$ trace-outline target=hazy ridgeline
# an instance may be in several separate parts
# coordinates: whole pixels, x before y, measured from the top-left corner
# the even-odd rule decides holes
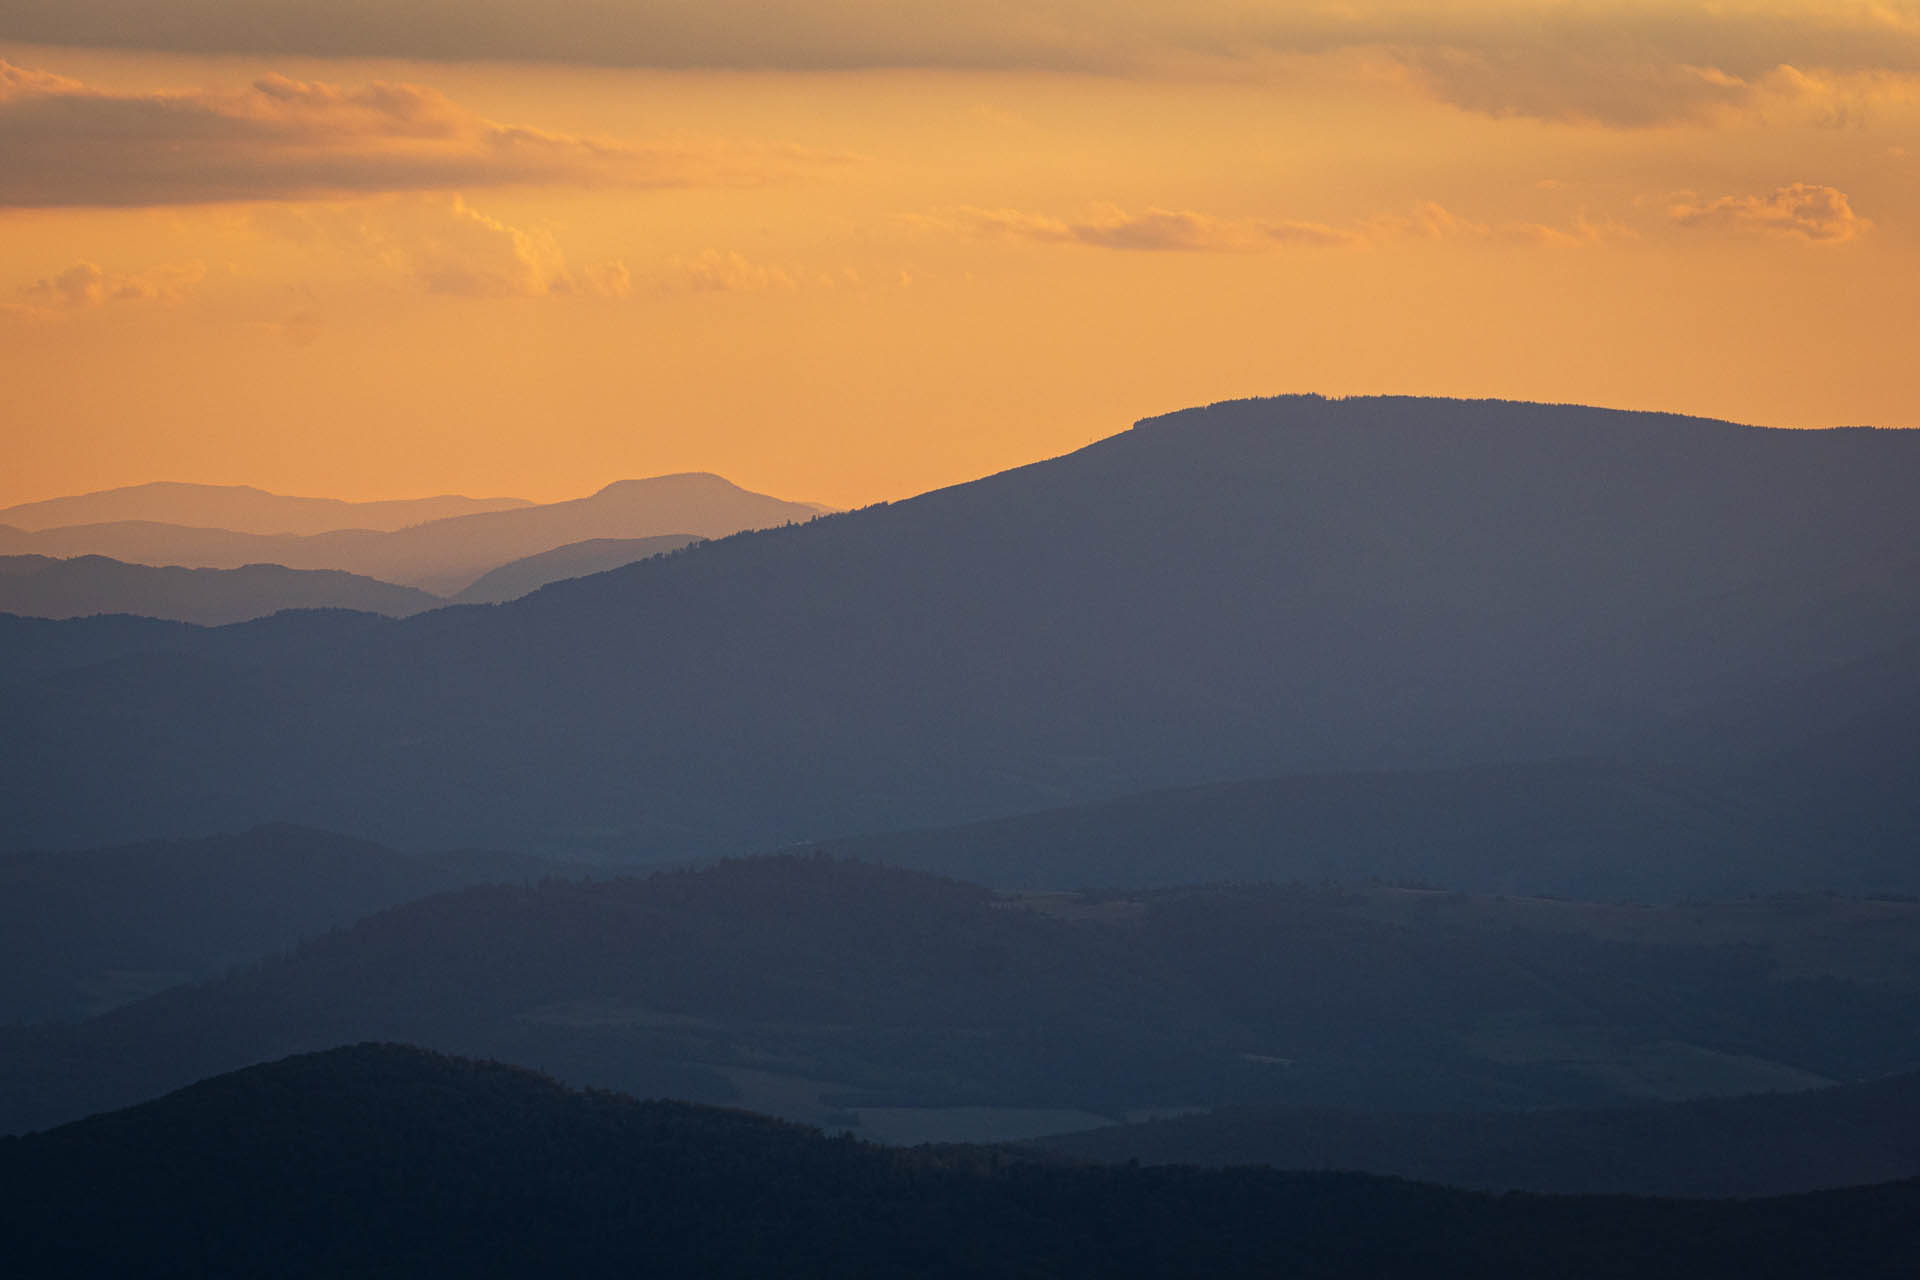
[[[65,619],[120,614],[214,626],[252,620],[293,609],[337,609],[401,617],[452,604],[505,602],[560,580],[600,572],[680,549],[700,539],[692,535],[675,534],[644,538],[596,539],[565,545],[493,567],[451,598],[334,569],[292,569],[265,563],[225,569],[130,564],[95,555],[58,559],[41,556],[0,556],[0,614],[49,619]]]
[[[419,499],[359,502],[280,495],[249,486],[223,486],[168,482],[157,482],[0,508],[0,525],[33,532],[81,526],[142,522],[259,535],[309,535],[349,529],[392,531],[437,520],[484,512],[528,507],[534,504],[519,498],[475,499],[451,495]]]
[[[68,847],[285,820],[428,846],[476,843],[659,859],[756,850],[857,832],[954,823],[1220,779],[1278,776],[1273,863],[1243,844],[1212,863],[1203,843],[1107,878],[1091,856],[1012,878],[1042,884],[1334,871],[1346,877],[1409,866],[1452,885],[1452,860],[1408,851],[1479,844],[1461,886],[1664,896],[1794,888],[1914,890],[1911,708],[1920,696],[1920,609],[1909,572],[1920,510],[1911,500],[1920,439],[1893,431],[1786,432],[1653,415],[1491,402],[1289,399],[1228,404],[1159,419],[1066,457],[884,507],[716,542],[484,610],[449,610],[373,626],[313,615],[203,633],[170,632],[148,653],[107,622],[68,623],[52,649],[125,656],[50,674],[47,640],[26,635],[22,677],[0,690],[0,814],[15,845]],[[1371,845],[1343,846],[1347,815],[1370,812]],[[1599,755],[1607,760],[1488,773],[1488,765]],[[1462,785],[1406,772],[1472,767]],[[925,863],[972,873],[974,853]]]
[[[261,533],[134,518],[26,531],[0,524],[0,554],[33,554],[64,557],[100,555],[131,563],[222,569],[269,563],[291,569],[343,571],[445,595],[455,595],[498,566],[587,540],[679,537],[680,541],[809,519],[824,508],[748,492],[713,474],[686,474],[616,482],[585,498],[448,515],[395,528],[339,526],[312,533]]]

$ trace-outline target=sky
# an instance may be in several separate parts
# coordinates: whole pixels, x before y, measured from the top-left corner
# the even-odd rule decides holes
[[[1776,426],[1920,425],[1920,3],[1772,2],[1073,0],[0,0],[0,505],[163,478],[364,500],[449,492],[557,500],[621,478],[703,469],[784,497],[848,506],[900,497],[1067,451],[1157,412],[1241,396],[1299,392],[1490,396],[1687,412]]]

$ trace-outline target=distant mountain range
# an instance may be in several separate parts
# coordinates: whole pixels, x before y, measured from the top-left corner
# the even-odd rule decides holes
[[[531,1073],[389,1045],[364,1045],[281,1061],[203,1082],[157,1102],[0,1145],[0,1182],[10,1187],[0,1242],[11,1275],[40,1278],[168,1273],[291,1277],[501,1275],[764,1277],[1077,1276],[1411,1280],[1415,1277],[1549,1275],[1567,1280],[1722,1280],[1827,1275],[1869,1280],[1908,1276],[1920,1241],[1920,1185],[1910,1182],[1768,1201],[1716,1203],[1485,1195],[1357,1175],[1076,1166],[975,1147],[890,1152],[742,1113],[566,1090]]]
[[[548,861],[482,850],[410,856],[359,840],[287,827],[263,827],[236,835],[80,852],[0,855],[0,1024],[72,1019],[95,1014],[171,986],[212,978],[233,965],[252,962],[397,903],[477,883],[535,881],[564,869]]]
[[[981,1137],[1087,1127],[1143,1110],[1249,1104],[1403,1110],[1534,1109],[1802,1089],[1920,1068],[1920,905],[1806,897],[1654,908],[1309,885],[1174,890],[1137,895],[1006,895],[931,876],[815,857],[782,857],[626,880],[474,888],[405,904],[202,985],[172,989],[72,1025],[0,1029],[0,1132],[37,1128],[140,1100],[245,1064],[371,1038],[525,1063],[579,1084],[733,1105],[909,1140],[967,1117]],[[197,916],[218,922],[217,889],[187,889],[148,853],[146,876]]]
[[[360,502],[278,495],[253,487],[156,482],[0,508],[0,525],[33,532],[67,526],[130,522],[149,522],[263,535],[308,535],[347,529],[390,531],[445,518],[533,505],[520,498],[471,498],[450,495],[408,500]]]
[[[716,536],[810,519],[824,509],[750,493],[713,474],[687,474],[617,482],[586,498],[449,516],[388,531],[348,527],[302,535],[253,533],[144,520],[124,520],[38,529],[0,527],[0,554],[55,556],[100,555],[131,563],[229,569],[252,564],[343,571],[444,595],[457,594],[485,573],[512,561],[590,539]]]
[[[1444,818],[1454,848],[1492,830],[1505,845],[1478,855],[1516,888],[1611,884],[1656,897],[1695,891],[1698,867],[1736,868],[1740,887],[1916,891],[1920,746],[1905,728],[1920,709],[1920,589],[1909,570],[1920,542],[1920,434],[1869,430],[1771,431],[1681,417],[1511,403],[1297,397],[1226,404],[1156,419],[1071,455],[891,505],[713,542],[484,610],[446,610],[355,629],[319,616],[272,627],[153,637],[162,647],[0,690],[0,828],[16,843],[67,847],[284,820],[430,846],[476,843],[664,859],[751,851],[875,830],[938,827],[1231,779],[1272,778],[1317,841],[1373,802],[1313,799],[1309,777],[1387,775],[1398,848]],[[450,572],[451,557],[506,554],[489,532],[554,518],[543,508],[468,517],[394,535],[418,578]],[[1558,795],[1588,817],[1627,797],[1614,835],[1549,848],[1526,810]],[[1474,775],[1465,800],[1424,801],[1422,774],[1513,765],[1520,773]],[[1743,843],[1755,827],[1829,832],[1822,842]],[[77,653],[104,644],[76,621],[61,642]],[[1529,772],[1537,761],[1582,760],[1572,772]],[[1063,884],[1059,873],[1038,865],[1019,882]],[[1638,841],[1649,830],[1675,833],[1643,857]],[[723,481],[688,479],[689,493],[725,492]],[[566,537],[601,536],[569,517]]]
[[[41,556],[0,556],[0,613],[54,619],[120,614],[213,626],[252,620],[290,609],[340,609],[402,617],[451,603],[494,603],[513,599],[553,582],[604,571],[681,548],[701,539],[690,535],[667,535],[649,538],[596,540],[564,546],[500,566],[452,599],[338,570],[296,569],[260,564],[230,570],[130,564],[95,555],[58,559]]]
[[[63,560],[40,556],[0,556],[0,612],[32,617],[62,619],[103,614],[126,614],[214,626],[256,618],[287,609],[336,608],[402,617],[446,602],[426,592],[334,570],[294,570],[264,563],[226,570],[135,565],[92,554]]]
[[[456,603],[502,603],[517,599],[553,582],[610,571],[632,563],[687,546],[699,539],[680,534],[649,538],[599,538],[573,543],[500,566],[486,573],[451,599]]]

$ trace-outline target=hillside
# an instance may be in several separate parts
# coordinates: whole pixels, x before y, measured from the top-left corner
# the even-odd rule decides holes
[[[107,614],[125,614],[213,626],[253,619],[287,609],[336,608],[403,617],[445,602],[426,592],[334,570],[294,570],[264,563],[226,570],[137,565],[92,555],[60,560],[36,556],[0,557],[0,611],[22,616],[61,619]]]
[[[1041,1139],[1038,1148],[1079,1159],[1220,1167],[1258,1164],[1284,1169],[1358,1171],[1466,1187],[1564,1193],[1731,1197],[1788,1194],[1920,1176],[1920,1074],[1909,1073],[1869,1083],[1792,1093],[1591,1110],[1408,1113],[1236,1106],[1204,1115],[1169,1118]]]
[[[1694,419],[1498,402],[1288,399],[1222,405],[1158,420],[1061,458],[883,507],[731,539],[548,589],[498,609],[429,612],[330,646],[211,639],[193,653],[228,708],[218,726],[152,713],[173,698],[127,664],[0,691],[0,752],[34,743],[29,766],[0,777],[0,825],[42,845],[203,831],[263,817],[364,829],[386,840],[614,851],[655,859],[763,849],[864,831],[947,825],[1225,779],[1441,769],[1662,748],[1696,712],[1756,700],[1920,636],[1920,600],[1904,568],[1920,538],[1920,434],[1863,430],[1768,431]],[[1847,838],[1755,868],[1743,888],[1814,887],[1840,867],[1839,888],[1913,890],[1907,814],[1870,813],[1807,794],[1810,822],[1839,822]],[[1707,753],[1724,775],[1770,794],[1797,784],[1791,750],[1759,777],[1739,735]],[[107,779],[95,762],[110,742],[152,744]]]
[[[502,603],[519,598],[551,583],[608,571],[683,547],[700,539],[679,534],[648,538],[597,538],[567,545],[505,564],[483,575],[452,599],[457,603]]]
[[[1697,1280],[1830,1274],[1866,1280],[1907,1274],[1920,1239],[1920,1188],[1911,1182],[1784,1200],[1719,1204],[1480,1195],[1354,1175],[1291,1175],[1259,1170],[1108,1169],[1042,1164],[986,1149],[886,1151],[740,1113],[568,1091],[527,1072],[368,1044],[284,1061],[204,1082],[155,1103],[0,1145],[0,1178],[12,1189],[0,1241],[13,1276],[50,1278],[154,1273],[159,1259],[182,1275],[631,1275],[639,1258],[650,1275],[941,1276],[988,1275],[1427,1277],[1443,1274]]]
[[[541,879],[559,869],[537,859],[482,852],[409,855],[346,837],[286,827],[261,827],[235,835],[80,852],[0,855],[0,1024],[85,1017],[182,982],[205,980],[236,964],[253,961],[401,902],[473,884]]]
[[[0,1131],[35,1128],[141,1100],[208,1075],[292,1053],[374,1038],[525,1063],[579,1083],[758,1109],[898,1137],[946,1132],[969,1116],[983,1135],[1055,1132],[1155,1108],[1257,1104],[1411,1110],[1519,1109],[1800,1089],[1920,1068],[1920,906],[1813,897],[1658,909],[1325,886],[1217,887],[1132,895],[1001,895],[950,880],[830,859],[788,856],[628,880],[472,889],[403,905],[212,982],[162,993],[70,1027],[0,1030]]]
[[[533,505],[519,498],[473,498],[451,495],[415,499],[359,502],[278,495],[254,487],[157,482],[14,505],[0,510],[0,525],[31,532],[67,526],[139,521],[263,535],[308,535],[344,529],[389,531],[444,518]]]

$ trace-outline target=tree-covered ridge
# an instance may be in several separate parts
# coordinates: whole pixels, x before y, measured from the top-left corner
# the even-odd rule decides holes
[[[1719,1204],[1479,1195],[1366,1176],[1047,1164],[990,1148],[888,1150],[737,1112],[571,1091],[524,1071],[388,1045],[363,1045],[278,1062],[206,1081],[159,1101],[25,1138],[0,1140],[0,1176],[9,1191],[0,1247],[17,1277],[196,1276],[1016,1276],[1566,1277],[1698,1280],[1826,1274],[1864,1280],[1907,1274],[1920,1237],[1920,1183],[1783,1199]]]
[[[1118,1117],[1133,1109],[1246,1103],[1422,1109],[1521,1109],[1804,1088],[1912,1069],[1920,1062],[1920,905],[1810,897],[1663,908],[1553,902],[1324,885],[1217,886],[1134,894],[1003,894],[935,876],[819,856],[761,858],[633,879],[477,888],[408,903],[202,986],[176,989],[71,1027],[0,1031],[0,1129],[34,1129],[140,1101],[206,1076],[298,1052],[378,1038],[527,1064],[576,1083],[755,1108],[845,1126],[859,1108],[1070,1108]]]

